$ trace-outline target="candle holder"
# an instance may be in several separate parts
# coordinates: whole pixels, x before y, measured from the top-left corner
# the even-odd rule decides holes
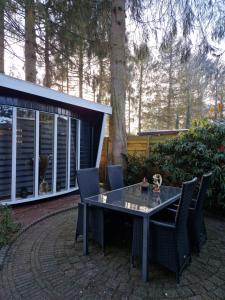
[[[149,187],[149,184],[146,177],[144,177],[142,182],[141,185],[141,190],[143,191],[147,191]]]

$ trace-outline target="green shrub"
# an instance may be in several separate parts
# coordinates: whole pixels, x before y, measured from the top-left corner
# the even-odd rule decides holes
[[[139,155],[136,153],[133,154],[123,155],[124,159],[126,163],[126,167],[125,182],[126,185],[131,185],[141,181],[145,177],[149,178],[150,177],[147,171],[146,158],[146,157]]]
[[[137,154],[124,156],[127,164],[127,172],[125,178],[126,184],[133,184],[141,181],[146,176],[151,184],[152,180],[152,175],[159,172],[163,178],[163,184],[170,185],[181,186],[182,182],[191,179],[196,175],[200,181],[202,175],[208,172],[212,171],[213,175],[212,176],[211,185],[208,191],[208,196],[205,202],[205,205],[207,209],[223,212],[225,212],[225,127],[212,124],[205,120],[195,121],[192,127],[188,132],[180,134],[179,136],[171,140],[155,145],[152,150],[148,159],[142,156],[138,156]]]
[[[11,210],[10,208],[6,206],[0,205],[0,248],[5,245],[9,242],[13,234],[17,231],[18,231],[19,227],[17,224],[13,223],[12,219]]]
[[[196,121],[188,132],[181,135],[174,139],[161,144],[156,145],[153,150],[147,163],[149,167],[156,168],[163,176],[164,185],[165,184],[181,185],[182,181],[189,180],[194,176],[197,176],[199,180],[203,174],[212,171],[213,175],[212,176],[211,185],[209,189],[206,203],[206,207],[210,209],[220,210],[221,209],[225,211],[225,127],[216,125],[203,120],[204,121]]]

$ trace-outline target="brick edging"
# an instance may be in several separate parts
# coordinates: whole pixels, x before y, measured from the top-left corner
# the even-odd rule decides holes
[[[9,250],[18,238],[25,232],[33,226],[42,221],[48,218],[52,217],[56,215],[73,209],[77,209],[78,207],[77,203],[75,206],[67,208],[60,209],[44,216],[37,219],[33,222],[23,228],[17,232],[10,241],[9,244],[0,248],[0,269],[1,271],[4,263],[4,262]]]

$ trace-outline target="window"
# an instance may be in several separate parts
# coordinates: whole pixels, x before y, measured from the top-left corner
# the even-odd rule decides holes
[[[0,105],[0,202],[6,201],[10,204],[10,200],[14,202],[18,202],[24,199],[36,199],[61,192],[73,190],[76,186],[77,152],[78,120],[62,116],[44,112],[38,112],[32,109],[18,108],[5,105]]]
[[[11,197],[11,182],[12,152],[12,108],[7,106],[0,106],[0,201],[8,199],[12,198]]]

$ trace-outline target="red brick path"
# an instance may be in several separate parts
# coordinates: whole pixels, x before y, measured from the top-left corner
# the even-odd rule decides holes
[[[67,208],[76,206],[80,199],[79,195],[70,195],[68,196],[64,196],[36,202],[32,202],[27,204],[21,204],[17,206],[14,206],[12,209],[13,221],[21,223],[22,227],[26,226],[32,223],[36,220],[47,215],[64,208]]]

